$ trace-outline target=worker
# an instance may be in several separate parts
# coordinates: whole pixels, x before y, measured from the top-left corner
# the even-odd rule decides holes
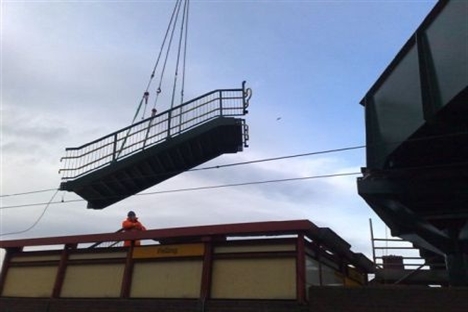
[[[146,229],[138,220],[134,211],[129,211],[127,215],[127,219],[122,222],[122,228],[125,232],[130,231],[145,231]],[[131,246],[132,242],[132,241],[127,240],[123,243],[125,247]],[[134,246],[140,246],[141,242],[139,240],[135,240],[134,242]]]

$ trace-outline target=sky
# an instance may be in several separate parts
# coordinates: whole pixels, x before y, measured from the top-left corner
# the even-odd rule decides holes
[[[65,155],[65,148],[79,146],[129,125],[146,86],[162,44],[175,1],[1,1],[1,95],[0,233],[3,240],[115,232],[130,209],[135,211],[144,225],[150,229],[247,222],[308,219],[320,227],[329,227],[352,245],[351,250],[372,257],[369,222],[372,218],[376,236],[388,235],[384,225],[357,193],[356,175],[218,188],[195,191],[181,191],[190,188],[359,172],[366,164],[364,148],[216,169],[186,172],[102,210],[91,210],[75,193],[54,191],[60,184],[60,158]],[[364,109],[359,102],[437,2],[384,0],[364,1],[314,1],[192,0],[190,4],[184,97],[188,100],[215,89],[239,88],[245,79],[253,94],[246,120],[249,127],[249,147],[240,153],[223,155],[200,166],[200,168],[345,148],[365,145]],[[163,80],[162,97],[157,108],[160,112],[170,107],[169,100],[174,71],[168,69]],[[149,90],[154,96],[156,86]],[[50,201],[62,203],[46,205]]]

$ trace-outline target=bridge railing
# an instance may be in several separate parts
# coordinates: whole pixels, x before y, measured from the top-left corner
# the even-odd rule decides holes
[[[245,87],[245,81],[240,89],[223,89],[215,90],[151,117],[79,147],[66,148],[66,155],[60,159],[64,164],[63,168],[59,170],[63,181],[72,180],[139,152],[190,130],[218,117],[224,117],[241,116],[246,114],[251,94],[251,90]]]

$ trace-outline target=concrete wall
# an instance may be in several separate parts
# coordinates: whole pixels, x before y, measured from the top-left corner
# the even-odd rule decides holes
[[[318,286],[309,288],[309,304],[302,305],[292,300],[209,300],[204,303],[191,299],[184,300],[180,299],[64,299],[0,298],[1,312],[121,312],[197,312],[320,312],[325,311],[368,312],[439,312],[443,311],[458,312],[468,312],[468,288],[437,288],[396,286],[368,287],[322,287]]]
[[[425,312],[439,312],[443,311],[458,312],[464,312],[468,311],[468,288],[436,288],[404,286],[381,286],[379,287],[313,287],[309,288],[309,296],[310,312],[327,312],[332,311],[361,312],[371,311],[374,312],[414,312],[418,311]]]
[[[283,312],[309,312],[308,306],[299,304],[293,301],[280,301],[236,300],[229,300],[209,301],[204,304],[196,300],[182,300],[160,299],[156,300],[148,299],[58,299],[55,300],[24,298],[19,299],[11,298],[0,298],[0,306],[2,312],[106,312],[196,312]]]

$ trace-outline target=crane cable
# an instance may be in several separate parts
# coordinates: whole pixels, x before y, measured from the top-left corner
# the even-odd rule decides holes
[[[144,103],[143,117],[141,118],[143,119],[145,114],[146,108],[149,98],[149,90],[156,73],[156,71],[160,61],[162,53],[166,44],[166,41],[175,15],[177,10],[177,6],[178,6],[180,0],[178,0],[175,6],[171,16],[170,21],[166,30],[166,31],[158,56],[152,71],[148,82],[145,90],[139,104],[138,104],[136,112],[132,120],[131,124],[134,124],[135,121],[138,116],[140,111],[143,104]],[[163,73],[161,76],[161,81],[162,79]]]
[[[162,91],[161,87],[162,85],[163,79],[171,49],[174,36],[177,24],[179,17],[182,0],[178,0],[174,8],[173,15],[170,22],[162,48],[163,50],[165,43],[166,39],[169,32],[170,32],[170,37],[167,46],[164,59],[164,63],[162,68],[158,87],[156,91],[156,96],[153,107],[153,112],[156,108],[156,106],[159,95]],[[189,0],[185,0],[186,2]],[[179,48],[180,50],[180,45]]]
[[[152,81],[155,76],[164,48],[166,44],[167,39],[170,32],[173,24],[174,18],[178,13],[179,1],[181,0],[178,0],[175,5],[164,37],[157,59],[154,66],[148,83],[144,93],[144,97],[146,94],[145,109],[143,113],[142,119],[144,119],[147,101],[149,96],[149,89],[151,85]],[[161,86],[164,73],[164,70],[163,70],[159,79],[159,83],[158,87],[156,91],[156,99],[157,99],[158,96],[161,91]],[[167,61],[167,56],[168,52],[166,52],[166,56],[164,65],[164,69]],[[153,109],[156,105],[157,100],[156,100],[155,101]]]
[[[183,59],[183,70],[182,75],[181,94],[181,105],[184,101],[184,96],[185,82],[186,62],[187,49],[188,35],[188,27],[189,13],[188,15],[189,9],[189,1],[187,0],[186,5],[185,24],[184,52]]]
[[[182,0],[177,0],[172,13],[157,59],[150,76],[147,86],[139,103],[136,111],[132,120],[131,125],[134,124],[138,116],[143,105],[144,104],[142,116],[143,120],[145,117],[146,109],[150,94],[149,91],[153,80],[164,50],[166,49],[165,55],[164,62],[159,79],[159,84],[156,90],[156,95],[154,103],[152,110],[152,116],[156,115],[156,107],[157,101],[161,92],[161,88],[164,75],[166,67],[172,44],[172,42],[176,27],[180,11]],[[117,153],[117,159],[122,152],[124,148],[131,131],[130,127],[127,132]],[[184,11],[183,17],[185,21],[185,15],[188,14],[188,6],[187,2],[190,0],[185,0]],[[166,43],[168,38],[169,32],[170,34],[169,41],[166,48]],[[179,45],[179,51],[181,48]],[[185,65],[185,59],[184,61],[184,67]],[[184,70],[184,76],[185,74],[185,68]]]
[[[156,95],[153,107],[151,111],[151,117],[156,116],[157,113],[156,106],[159,96],[161,92],[161,88],[163,77],[166,67],[170,50],[174,36],[180,11],[181,6],[181,2],[182,1],[178,2],[176,17],[174,21],[169,42],[165,58],[164,65],[162,70],[158,88],[156,92]],[[177,56],[177,61],[176,61],[174,78],[173,91],[171,103],[171,109],[173,108],[176,89],[177,84],[177,80],[178,70],[180,58],[180,53],[182,46],[181,39],[184,33],[184,26],[188,12],[188,0],[185,0],[181,25],[179,42]],[[150,133],[151,128],[153,123],[154,118],[151,118],[149,121],[145,137],[144,146],[146,146],[146,142]],[[169,111],[168,122],[168,128],[170,133],[171,115],[171,111]],[[141,118],[144,119],[144,116]],[[186,49],[184,46],[184,50]],[[185,66],[185,60],[184,63]],[[185,69],[184,72],[185,75]]]
[[[189,8],[188,4],[188,0],[184,1],[184,5],[181,24],[180,27],[179,41],[178,45],[177,58],[175,68],[172,97],[171,102],[171,109],[174,107],[174,103],[177,85],[178,74],[179,70],[180,62],[180,58],[182,47],[182,45],[184,50],[183,57],[183,70],[182,75],[185,76],[185,63],[187,43],[188,9]],[[181,94],[183,94],[183,86],[182,87]],[[185,36],[185,42],[182,41]],[[183,76],[183,82],[185,79]]]

